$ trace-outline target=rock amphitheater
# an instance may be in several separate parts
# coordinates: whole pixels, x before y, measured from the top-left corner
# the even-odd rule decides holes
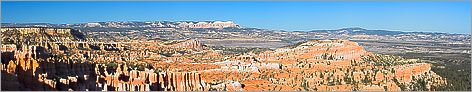
[[[407,91],[419,83],[426,87],[426,91],[431,91],[438,87],[447,85],[446,80],[431,70],[432,64],[412,62],[380,65],[383,61],[381,57],[369,52],[365,51],[363,47],[354,42],[346,40],[312,40],[304,42],[297,46],[285,47],[257,53],[249,52],[242,55],[223,55],[195,40],[174,41],[170,42],[154,40],[146,41],[140,40],[118,41],[100,41],[87,37],[78,30],[63,28],[1,28],[3,36],[1,49],[2,90],[22,90],[45,91],[53,90],[66,91],[263,91],[377,91]]]

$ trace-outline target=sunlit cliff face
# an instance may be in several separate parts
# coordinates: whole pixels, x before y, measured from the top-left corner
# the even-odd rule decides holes
[[[3,43],[1,48],[2,52],[2,82],[13,84],[8,86],[9,90],[75,90],[80,91],[87,90],[110,91],[208,91],[212,90],[227,91],[258,90],[295,91],[299,90],[310,91],[351,91],[355,90],[368,91],[388,91],[411,90],[432,90],[437,87],[447,84],[445,79],[431,71],[431,64],[425,63],[419,63],[401,58],[372,54],[356,43],[346,40],[311,40],[292,47],[285,47],[258,53],[249,52],[242,55],[224,55],[204,45],[197,40],[170,41],[146,40],[135,40],[110,42],[91,40],[77,30],[52,28],[2,28],[2,34],[12,35],[2,37]],[[422,87],[416,87],[419,83]]]

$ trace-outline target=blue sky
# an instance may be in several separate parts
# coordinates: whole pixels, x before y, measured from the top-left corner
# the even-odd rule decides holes
[[[471,27],[470,2],[444,2],[1,2],[1,23],[79,23],[103,21],[194,21],[221,20],[231,20],[245,27],[250,27],[272,29],[278,29],[290,31],[299,31],[321,29],[335,29],[351,27],[360,27],[368,29],[379,29],[403,31],[442,32],[455,33],[470,33]]]

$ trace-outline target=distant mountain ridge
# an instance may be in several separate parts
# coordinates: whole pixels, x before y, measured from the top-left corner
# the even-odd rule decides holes
[[[90,22],[86,23],[68,24],[61,24],[41,23],[2,23],[2,27],[60,27],[81,28],[86,27],[105,28],[231,28],[229,27],[239,28],[239,25],[235,23],[232,21],[178,21],[174,22],[166,21],[148,21],[146,22]]]
[[[314,30],[309,32],[322,32],[338,34],[357,34],[374,35],[396,35],[408,33],[410,32],[393,31],[383,30],[370,30],[358,27],[355,27],[351,28],[346,28],[331,30]]]
[[[99,28],[108,28],[123,29],[130,28],[138,29],[155,28],[191,28],[195,30],[202,30],[209,29],[213,30],[213,28],[221,29],[222,28],[234,31],[242,31],[250,29],[253,30],[262,30],[266,31],[271,29],[264,29],[245,27],[241,27],[237,24],[232,21],[152,21],[138,22],[134,21],[130,22],[115,22],[93,22],[73,24],[62,24],[40,23],[1,23],[3,27],[45,27],[68,28],[79,28],[83,29],[94,28],[94,29]],[[333,29],[322,30],[302,31],[292,31],[295,32],[323,32],[333,34],[343,34],[360,35],[364,34],[365,35],[379,35],[383,36],[388,35],[411,34],[429,34],[433,35],[438,34],[450,34],[448,33],[422,32],[404,32],[400,31],[380,30],[374,30],[366,29],[359,27],[347,27],[349,28]],[[285,31],[281,30],[281,32],[289,32]],[[276,30],[271,30],[274,31]]]

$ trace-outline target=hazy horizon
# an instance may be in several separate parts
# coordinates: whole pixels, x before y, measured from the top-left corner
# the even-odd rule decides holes
[[[289,30],[273,29],[266,28],[254,27],[250,27],[242,25],[239,26],[243,26],[245,28],[255,28],[262,29],[282,31],[286,31],[290,32],[301,31],[307,32],[309,31],[326,30],[334,30],[350,28],[360,28],[368,30],[380,30],[391,31],[408,32],[426,32],[424,31],[408,31],[402,30],[386,29],[370,29],[362,27],[354,27],[356,26],[348,27],[343,27],[331,29],[319,29],[303,30]],[[158,22],[156,21],[95,21],[93,22],[74,23],[46,23],[49,24],[79,24],[88,23],[105,22]],[[469,34],[471,33],[448,33],[450,34]],[[449,32],[429,32],[432,33],[447,33]],[[184,22],[182,21],[170,21],[171,22]],[[231,21],[233,22],[237,24],[238,24],[237,21]],[[27,23],[16,23],[19,24],[29,24]],[[225,21],[223,20],[214,20],[217,21]],[[204,20],[207,21],[213,21],[211,20]],[[42,22],[36,22],[39,23],[44,23]],[[165,21],[169,21],[169,20],[163,20]],[[198,21],[194,21],[192,22],[196,22]],[[200,22],[199,20],[198,22]]]
[[[358,27],[366,29],[372,29],[387,30],[409,32],[430,32],[453,33],[470,34],[470,4],[467,2],[361,2],[262,2],[2,2],[2,23],[40,23],[63,24],[70,24],[96,22],[119,21],[188,21],[233,21],[243,27],[270,29],[274,30],[297,31],[306,31],[324,29],[336,29]]]

